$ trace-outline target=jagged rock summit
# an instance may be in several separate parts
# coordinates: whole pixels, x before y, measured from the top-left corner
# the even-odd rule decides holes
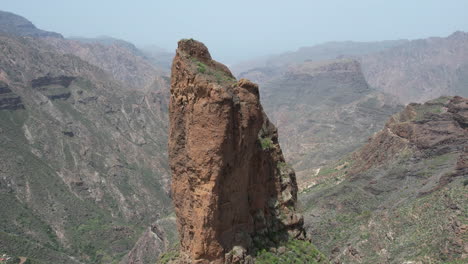
[[[303,216],[296,211],[297,193],[297,185],[294,171],[285,162],[278,140],[277,130],[264,113],[260,103],[258,86],[246,79],[236,80],[227,67],[213,60],[207,48],[203,43],[190,39],[180,40],[173,63],[171,81],[169,155],[172,174],[172,194],[176,212],[180,237],[181,256],[185,256],[186,261],[194,263],[253,263],[251,255],[257,249],[273,247],[283,239],[304,237]]]

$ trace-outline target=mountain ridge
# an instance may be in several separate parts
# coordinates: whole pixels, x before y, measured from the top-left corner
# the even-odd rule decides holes
[[[318,175],[316,184],[299,195],[305,209],[305,224],[307,229],[319,243],[315,242],[319,249],[330,256],[331,261],[349,263],[403,263],[407,262],[424,263],[434,262],[441,263],[458,263],[467,257],[463,237],[466,231],[466,183],[468,175],[468,132],[466,124],[468,116],[468,98],[456,97],[443,97],[421,104],[410,104],[404,110],[388,119],[384,128],[369,139],[368,143],[358,150],[328,166]]]
[[[28,20],[23,17],[13,13],[0,10],[0,33],[7,34],[25,36],[38,37],[45,38],[49,37],[56,38],[63,38],[62,34],[47,31],[36,28],[36,26]]]
[[[1,120],[0,139],[2,143],[0,172],[1,176],[0,191],[2,198],[2,240],[0,247],[11,255],[26,256],[40,263],[77,263],[110,262],[121,259],[125,253],[131,250],[144,228],[172,212],[168,191],[169,177],[166,153],[167,102],[160,90],[139,91],[126,89],[126,85],[115,79],[107,72],[73,55],[56,53],[50,45],[35,38],[6,36],[2,35],[0,39],[0,74],[2,87],[0,116]],[[172,228],[171,223],[166,223],[158,228]],[[159,247],[163,249],[170,245],[158,242]]]
[[[468,32],[458,31],[446,37],[435,37],[413,40],[390,41],[386,43],[355,43],[356,47],[348,50],[344,48],[335,50],[332,43],[315,46],[293,52],[280,55],[268,57],[262,61],[272,60],[272,62],[251,66],[239,66],[238,76],[251,79],[262,84],[281,74],[287,72],[289,67],[309,61],[316,61],[347,58],[356,59],[361,63],[366,80],[373,88],[398,97],[403,104],[414,102],[422,102],[442,96],[468,96],[466,87],[468,72],[466,48],[468,44]],[[342,45],[346,46],[345,42],[338,42],[338,46]],[[307,49],[315,52],[307,53]]]
[[[330,161],[342,156],[364,144],[365,140],[384,125],[384,120],[401,109],[403,107],[397,103],[397,99],[373,89],[367,84],[358,61],[351,59],[338,59],[318,62],[306,62],[289,67],[287,72],[263,84],[261,94],[265,110],[279,129],[280,135],[279,139],[283,146],[285,155],[297,172],[299,185],[303,188],[311,183],[316,172]]]

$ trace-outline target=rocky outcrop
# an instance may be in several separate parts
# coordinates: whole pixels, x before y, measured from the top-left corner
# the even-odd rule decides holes
[[[145,231],[140,237],[128,254],[120,261],[120,264],[138,264],[155,263],[164,252],[170,252],[173,250],[172,246],[178,242],[176,241],[177,235],[175,225],[175,217],[170,217],[161,219],[155,222],[149,227]]]
[[[330,257],[331,263],[457,263],[466,259],[467,250],[463,230],[467,228],[462,224],[466,217],[466,193],[468,173],[468,129],[466,122],[468,115],[468,98],[456,97],[443,97],[421,104],[411,103],[401,112],[391,117],[383,129],[370,138],[362,148],[323,169],[317,184],[301,193],[300,198],[306,209],[304,213],[307,233],[312,235],[319,249]]]
[[[9,85],[3,82],[0,82],[0,94],[7,94],[12,92],[10,88],[7,86]]]
[[[56,85],[66,87],[68,88],[72,81],[77,78],[70,76],[65,76],[61,75],[63,76],[52,77],[54,76],[46,76],[35,79],[31,81],[31,86],[34,88],[38,88],[51,85]]]
[[[72,94],[70,89],[68,89],[71,84],[76,78],[72,76],[63,76],[63,75],[55,77],[49,75],[34,79],[31,82],[32,88],[38,90],[46,96],[51,100],[66,100],[70,98]]]
[[[300,237],[304,235],[302,216],[296,212],[297,186],[294,171],[286,164],[278,143],[278,137],[276,129],[263,112],[259,99],[259,91],[257,85],[245,79],[236,81],[227,67],[213,60],[204,44],[194,40],[180,40],[173,63],[171,85],[169,154],[172,177],[172,195],[178,219],[178,225],[182,253],[195,263],[242,263],[252,261],[249,255],[256,248],[271,246],[280,241],[289,237]]]
[[[7,84],[0,81],[0,110],[13,110],[24,109],[24,105],[20,96],[16,95],[9,87]]]
[[[402,112],[392,116],[386,124],[384,129],[375,135],[355,156],[357,162],[354,167],[360,170],[366,170],[373,166],[377,166],[394,158],[405,148],[409,148],[422,153],[423,157],[427,157],[441,155],[452,152],[457,152],[461,153],[465,151],[468,134],[466,123],[468,119],[468,99],[456,96],[452,98],[443,97],[423,104],[411,103]]]

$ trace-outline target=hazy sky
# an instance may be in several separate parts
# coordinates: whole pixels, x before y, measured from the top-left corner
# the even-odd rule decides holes
[[[446,36],[457,30],[468,31],[468,0],[287,0],[280,1],[272,0],[234,0],[230,1],[216,0],[174,0],[168,1],[149,0],[0,0],[0,9],[16,13],[27,18],[40,28],[61,33],[66,36],[79,36],[92,37],[100,35],[107,35],[127,40],[139,45],[154,44],[173,51],[179,38],[193,38],[203,41],[210,49],[214,58],[222,62],[229,63],[256,56],[287,51],[328,41],[341,40],[365,41],[408,38],[412,39],[433,36]]]

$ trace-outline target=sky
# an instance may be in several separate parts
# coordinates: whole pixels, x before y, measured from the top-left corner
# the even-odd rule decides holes
[[[106,35],[130,41],[138,46],[157,45],[169,51],[175,50],[177,41],[183,38],[192,38],[202,41],[208,46],[213,57],[219,61],[230,64],[254,57],[296,50],[301,47],[314,45],[329,41],[372,41],[396,39],[414,39],[435,36],[445,37],[457,30],[468,31],[468,0],[287,0],[238,0],[232,1],[218,0],[67,0],[0,0],[0,10],[9,11],[25,17],[42,29],[57,32],[67,37],[73,36],[92,37]]]

